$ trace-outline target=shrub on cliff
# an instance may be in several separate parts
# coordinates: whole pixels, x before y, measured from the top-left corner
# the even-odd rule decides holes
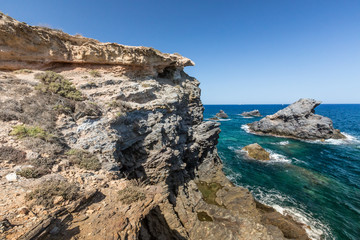
[[[140,187],[136,186],[130,186],[118,191],[119,200],[123,203],[126,204],[130,204],[137,201],[141,200],[145,200],[146,198],[145,194],[143,192]]]
[[[62,181],[58,180],[50,179],[37,186],[34,190],[26,195],[26,200],[34,200],[34,204],[43,206],[47,208],[50,208],[54,206],[54,199],[59,196],[63,198],[63,200],[76,200],[79,196],[79,187],[73,183],[70,183],[66,181]]]
[[[80,91],[78,91],[72,83],[61,75],[51,71],[47,71],[45,72],[36,74],[34,78],[41,80],[42,83],[38,84],[36,88],[38,90],[45,93],[52,93],[57,94],[63,97],[77,101],[81,101],[85,99],[84,98]]]
[[[94,170],[96,171],[101,169],[101,164],[96,156],[90,152],[79,149],[71,149],[66,153],[69,157],[70,162],[73,164],[77,165],[81,168],[88,170]]]
[[[14,163],[21,163],[26,161],[26,153],[23,151],[16,149],[12,147],[5,146],[1,146],[3,147],[0,147],[0,161],[4,160],[5,161],[10,161]]]

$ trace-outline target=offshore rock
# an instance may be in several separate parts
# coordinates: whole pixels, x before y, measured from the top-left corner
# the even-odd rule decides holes
[[[251,110],[253,111],[245,112],[241,113],[242,116],[247,117],[261,117],[261,115],[259,111],[260,110]]]
[[[267,116],[259,121],[248,124],[251,132],[258,134],[270,135],[300,139],[314,140],[329,139],[331,138],[338,139],[346,138],[338,129],[334,129],[332,120],[323,116],[315,114],[315,108],[322,103],[313,99],[301,99],[296,102],[281,110],[272,115]]]
[[[226,119],[228,118],[228,115],[222,110],[220,110],[216,115],[216,117]]]
[[[252,158],[250,159],[260,160],[267,161],[265,160],[270,160],[270,154],[263,148],[257,143],[253,143],[253,144],[248,145],[241,149],[247,152],[248,157]]]

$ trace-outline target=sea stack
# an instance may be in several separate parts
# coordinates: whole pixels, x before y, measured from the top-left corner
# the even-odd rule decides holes
[[[220,110],[216,115],[216,117],[226,119],[228,118],[228,115],[222,110]]]
[[[258,134],[286,137],[298,139],[313,140],[332,139],[341,139],[346,137],[337,129],[334,129],[332,120],[329,118],[315,114],[315,108],[322,103],[313,99],[301,99],[296,102],[281,110],[272,115],[267,116],[258,121],[248,124],[251,132]]]
[[[261,117],[260,111],[258,110],[254,110],[247,112],[243,112],[241,115],[245,117]]]
[[[270,154],[263,148],[257,143],[253,143],[253,144],[248,145],[241,149],[247,152],[247,156],[252,159],[265,161],[270,160]]]

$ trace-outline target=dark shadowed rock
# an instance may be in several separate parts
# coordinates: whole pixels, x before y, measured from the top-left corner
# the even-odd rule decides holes
[[[332,138],[337,139],[345,138],[338,129],[334,129],[332,120],[323,116],[315,114],[315,108],[322,103],[313,99],[301,99],[296,102],[272,115],[269,115],[259,121],[249,124],[250,130],[254,133],[270,135],[287,137],[299,139],[307,139],[311,140],[322,139],[328,139]]]
[[[245,146],[242,150],[246,151],[248,156],[249,157],[256,160],[270,160],[270,154],[263,148],[257,143],[253,143],[255,144],[252,144]]]
[[[228,118],[228,116],[223,110],[220,110],[216,115],[216,117],[221,118],[226,118],[224,119]]]
[[[261,115],[259,111],[260,110],[254,110],[247,112],[243,112],[241,115],[245,117],[261,117]]]

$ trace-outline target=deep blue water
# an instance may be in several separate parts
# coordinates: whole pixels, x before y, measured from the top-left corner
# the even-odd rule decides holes
[[[238,114],[246,111],[258,109],[263,116],[273,114],[287,105],[205,105],[204,119],[214,116],[221,108],[228,114],[230,120],[221,122],[221,131],[218,147],[219,154],[224,163],[224,170],[227,175],[235,184],[246,187],[250,190],[259,201],[271,206],[283,213],[292,215],[297,220],[309,226],[307,230],[313,239],[360,239],[360,104],[342,105],[323,104],[316,108],[316,113],[329,117],[333,120],[334,126],[349,136],[349,140],[331,140],[324,142],[317,141],[309,142],[290,139],[264,136],[257,136],[246,132],[244,124],[258,120],[261,118],[244,118]],[[254,142],[258,143],[271,153],[271,162],[252,161],[245,158],[241,148]]]

